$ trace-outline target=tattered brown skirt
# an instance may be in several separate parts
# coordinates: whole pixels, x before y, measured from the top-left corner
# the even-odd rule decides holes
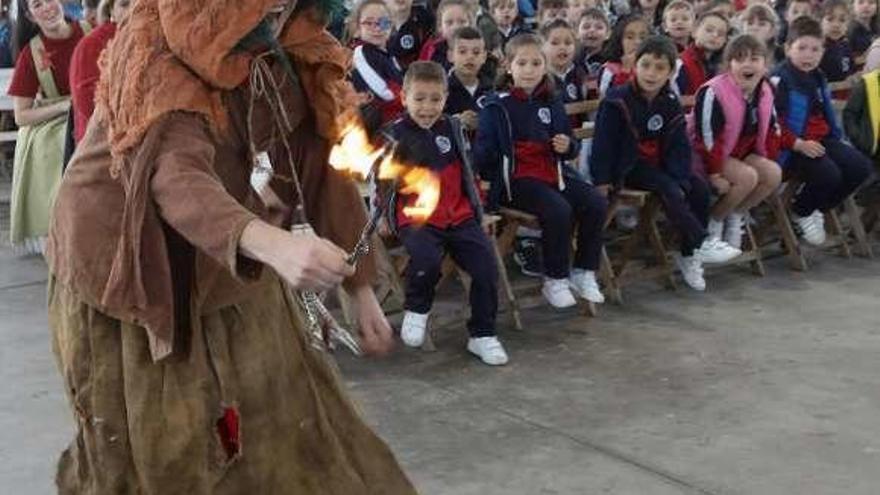
[[[204,315],[193,326],[190,353],[156,364],[151,361],[144,329],[112,319],[83,303],[74,293],[50,281],[49,307],[54,349],[74,413],[78,433],[60,458],[56,480],[60,494],[187,494],[288,494],[391,495],[416,493],[388,448],[363,422],[345,393],[333,363],[306,343],[299,311],[286,295],[280,283],[263,284],[246,302]]]

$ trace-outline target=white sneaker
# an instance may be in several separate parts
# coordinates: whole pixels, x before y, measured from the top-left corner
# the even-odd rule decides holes
[[[694,256],[698,258],[703,263],[724,263],[733,259],[741,255],[742,251],[729,245],[723,241],[707,237],[699,248],[694,252]]]
[[[467,350],[481,359],[485,364],[493,366],[505,365],[509,359],[507,354],[497,337],[493,336],[485,337],[470,338],[467,345]]]
[[[404,344],[410,347],[419,347],[424,344],[426,334],[429,315],[406,311],[404,317],[401,328],[400,336]]]
[[[567,279],[546,279],[542,288],[542,294],[551,306],[558,309],[567,308],[576,305],[576,300],[569,287],[569,283]]]
[[[571,273],[569,280],[569,285],[572,291],[578,296],[588,301],[599,304],[604,303],[605,299],[601,291],[598,283],[596,279],[595,272],[590,270],[574,269]]]
[[[675,253],[674,260],[676,265],[680,271],[686,284],[695,290],[700,291],[704,291],[706,286],[702,264],[698,256],[694,255],[687,257]]]
[[[707,229],[708,238],[717,241],[721,241],[724,228],[724,222],[720,221],[710,218],[708,222]]]
[[[808,216],[804,217],[799,217],[793,214],[793,220],[799,228],[802,238],[809,244],[816,246],[820,246],[824,244],[826,240],[826,232],[824,226],[824,215],[821,211],[817,210]]]
[[[736,249],[741,249],[745,219],[745,215],[741,213],[732,213],[726,218],[726,222],[723,240],[732,247]]]
[[[617,225],[620,229],[629,231],[634,230],[638,226],[639,220],[639,213],[637,209],[629,206],[619,208],[615,216],[615,220]]]

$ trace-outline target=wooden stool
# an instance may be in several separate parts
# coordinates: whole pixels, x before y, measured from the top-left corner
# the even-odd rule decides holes
[[[623,286],[639,281],[661,278],[667,288],[674,289],[676,285],[673,267],[669,259],[657,222],[661,209],[661,201],[657,196],[647,191],[623,189],[612,199],[606,220],[606,230],[620,209],[627,206],[637,208],[639,212],[639,223],[634,232],[624,239],[621,251],[617,258],[609,262],[610,273],[604,276],[612,280],[611,299],[618,303],[622,302],[621,290]],[[645,239],[649,242],[656,265],[638,270],[633,270],[635,263],[635,252]]]

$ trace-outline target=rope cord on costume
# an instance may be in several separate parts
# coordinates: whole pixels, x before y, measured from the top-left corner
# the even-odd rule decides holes
[[[288,164],[291,172],[290,176],[278,173],[270,166],[267,171],[274,178],[293,183],[297,194],[300,211],[303,217],[301,220],[307,222],[307,217],[305,209],[305,198],[300,180],[293,159],[293,152],[287,136],[293,131],[290,117],[283,103],[279,84],[272,73],[267,60],[274,52],[265,52],[254,58],[249,80],[250,94],[247,115],[248,144],[253,162],[255,167],[267,168],[256,160],[258,154],[255,144],[253,126],[255,105],[257,98],[264,98],[271,111],[273,120],[276,125],[272,126],[273,138],[278,134],[286,152]]]

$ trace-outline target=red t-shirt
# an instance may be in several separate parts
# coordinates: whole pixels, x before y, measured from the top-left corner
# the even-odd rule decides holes
[[[40,34],[45,47],[46,61],[50,66],[59,92],[62,96],[70,94],[69,75],[70,60],[77,44],[84,36],[83,30],[78,23],[71,22],[72,34],[66,39],[50,39]],[[8,91],[8,95],[29,98],[35,98],[40,90],[39,82],[29,43],[22,48],[16,62],[12,80]]]
[[[96,29],[80,41],[73,53],[70,63],[70,84],[71,90],[75,140],[78,144],[85,133],[88,122],[94,110],[94,101],[96,88],[100,78],[100,71],[98,65],[99,56],[116,33],[116,23],[107,22]]]

